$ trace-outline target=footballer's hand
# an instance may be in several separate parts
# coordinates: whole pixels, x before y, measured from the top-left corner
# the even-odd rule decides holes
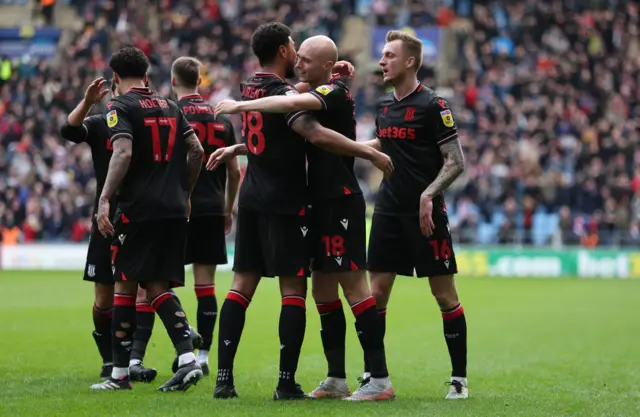
[[[105,86],[107,81],[101,77],[94,80],[85,91],[84,100],[88,105],[93,105],[102,100],[109,91]]]
[[[109,200],[107,199],[100,198],[98,208],[97,218],[97,222],[98,228],[101,234],[106,238],[109,236],[113,236],[115,232],[113,226],[110,221],[109,217],[110,205]]]
[[[229,161],[235,157],[235,151],[233,146],[227,147],[220,148],[215,151],[210,156],[207,162],[206,166],[207,170],[213,170],[217,169],[220,165],[224,164]]]
[[[239,112],[238,107],[238,102],[233,100],[226,99],[218,102],[214,110],[214,114],[217,118],[217,116],[223,114],[233,114]]]
[[[387,154],[377,151],[375,151],[372,159],[371,160],[372,164],[383,172],[385,178],[389,178],[393,171],[394,167],[391,158]]]
[[[421,231],[424,236],[429,237],[434,233],[435,227],[432,216],[433,212],[433,204],[432,197],[428,195],[423,193],[420,198],[420,204],[419,215],[420,227]]]
[[[350,62],[346,61],[337,61],[334,65],[332,69],[332,73],[340,76],[347,77],[351,80],[355,74],[355,68]]]
[[[228,235],[231,231],[233,223],[233,214],[231,213],[225,215],[224,225],[225,231],[225,235]]]

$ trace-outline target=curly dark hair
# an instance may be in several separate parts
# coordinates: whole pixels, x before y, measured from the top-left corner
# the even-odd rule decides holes
[[[261,66],[269,65],[273,62],[277,55],[280,46],[287,46],[289,43],[289,38],[291,34],[291,30],[284,24],[277,22],[270,22],[259,26],[252,35],[251,44],[253,52],[258,59]]]
[[[138,48],[129,46],[131,47],[125,47],[119,50],[112,55],[109,61],[109,66],[120,78],[127,79],[143,79],[147,72],[149,67],[149,63],[143,52]]]

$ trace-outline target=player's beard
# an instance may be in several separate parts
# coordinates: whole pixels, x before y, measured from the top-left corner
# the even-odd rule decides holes
[[[293,64],[288,66],[287,65],[285,76],[286,79],[294,78],[296,75],[295,69]]]

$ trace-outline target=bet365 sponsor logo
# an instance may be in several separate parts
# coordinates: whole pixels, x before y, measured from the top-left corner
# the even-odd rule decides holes
[[[586,251],[579,251],[577,259],[577,275],[582,278],[628,278],[630,275],[630,261],[628,254],[608,254],[595,252],[591,253]]]

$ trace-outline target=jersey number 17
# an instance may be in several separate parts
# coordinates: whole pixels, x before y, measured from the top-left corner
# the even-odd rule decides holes
[[[157,163],[167,162],[170,161],[174,145],[177,128],[177,123],[176,118],[170,117],[152,117],[148,118],[144,118],[144,124],[151,129],[152,145],[153,160]],[[168,134],[167,136],[165,128],[163,134],[160,133],[160,126],[169,127]],[[163,150],[163,145],[165,149]]]

